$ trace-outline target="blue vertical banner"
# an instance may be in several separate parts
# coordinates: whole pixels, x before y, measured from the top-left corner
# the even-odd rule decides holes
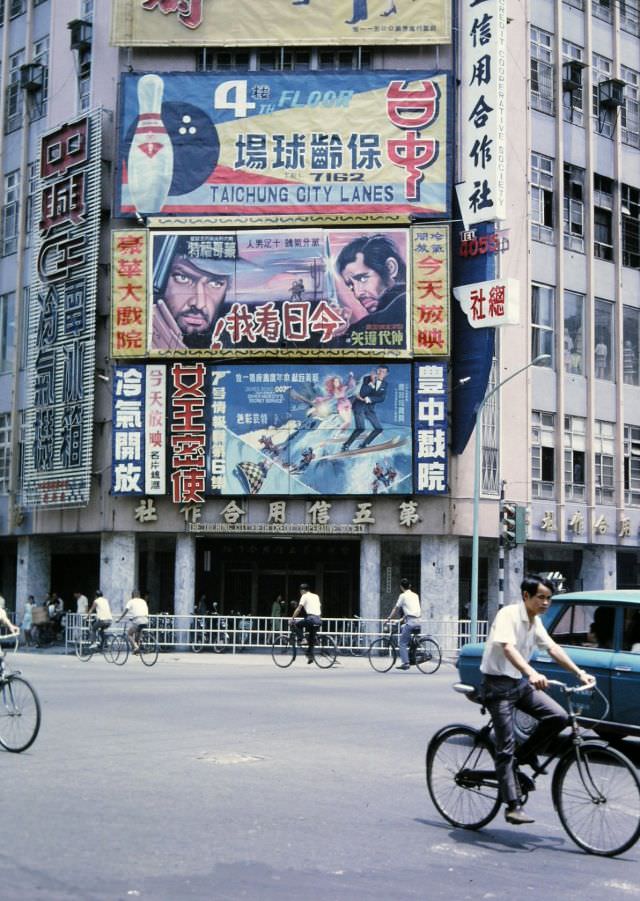
[[[426,363],[414,365],[414,464],[415,468],[414,481],[414,493],[420,495],[443,495],[448,491],[447,380],[446,363]]]
[[[114,373],[112,447],[112,494],[143,495],[145,491],[145,480],[144,476],[145,464],[145,389],[146,367],[142,365],[117,366]]]

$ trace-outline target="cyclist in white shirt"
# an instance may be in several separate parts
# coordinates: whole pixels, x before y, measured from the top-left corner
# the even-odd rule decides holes
[[[403,577],[400,582],[402,590],[394,607],[386,621],[388,624],[392,618],[403,618],[403,624],[400,632],[399,651],[401,662],[396,668],[402,670],[410,669],[409,658],[409,644],[412,631],[420,626],[421,613],[420,598],[412,589],[410,581]]]
[[[101,650],[104,644],[104,632],[112,625],[112,616],[110,604],[107,598],[103,596],[99,588],[88,612],[88,616],[94,615],[95,617],[91,625],[92,633],[92,644],[97,647],[98,632],[100,635],[100,640],[99,644]]]
[[[127,615],[132,622],[127,632],[130,641],[133,647],[133,654],[139,653],[139,637],[144,627],[148,625],[149,619],[149,612],[147,602],[140,596],[138,591],[134,591],[131,598],[127,603],[122,614],[117,621],[119,622]]]
[[[299,640],[301,640],[303,629],[307,631],[307,662],[312,664],[316,635],[321,623],[321,603],[318,595],[310,591],[308,583],[302,583],[299,587],[301,596],[297,606],[292,615],[291,626],[296,628]]]

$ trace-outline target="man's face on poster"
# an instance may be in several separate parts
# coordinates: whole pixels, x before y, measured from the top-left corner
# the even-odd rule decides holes
[[[374,313],[378,308],[380,300],[384,293],[394,282],[398,270],[397,263],[392,257],[386,261],[386,270],[382,274],[366,264],[363,253],[358,252],[354,261],[347,264],[342,271],[341,275],[346,285],[353,293],[357,301],[370,313]]]
[[[220,307],[224,300],[229,284],[229,275],[202,269],[185,256],[177,256],[172,263],[164,294],[164,300],[177,324],[185,337],[211,335]]]

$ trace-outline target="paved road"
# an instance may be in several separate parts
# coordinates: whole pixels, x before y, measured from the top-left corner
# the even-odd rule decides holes
[[[0,752],[0,772],[4,773],[0,893],[5,901],[109,901],[134,898],[173,901],[184,899],[342,901],[442,898],[468,899],[565,898],[631,899],[640,897],[640,845],[622,859],[606,860],[586,856],[572,845],[561,829],[544,784],[528,804],[537,821],[534,827],[510,827],[500,818],[479,834],[454,830],[440,820],[425,791],[423,763],[427,739],[438,726],[451,721],[479,721],[479,710],[449,690],[456,673],[450,666],[431,677],[412,672],[373,673],[364,659],[342,658],[342,666],[323,672],[299,659],[290,670],[278,671],[267,656],[165,655],[148,671],[134,657],[121,669],[96,658],[87,664],[59,655],[27,653],[13,659],[38,689],[43,707],[43,726],[35,745],[21,756]]]

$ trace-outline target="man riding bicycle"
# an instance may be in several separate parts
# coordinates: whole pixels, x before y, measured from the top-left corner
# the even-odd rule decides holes
[[[95,597],[87,613],[88,617],[94,617],[90,620],[92,637],[91,648],[99,647],[100,651],[104,648],[105,632],[112,624],[112,615],[110,605],[108,599],[102,595],[100,588],[96,592]]]
[[[147,602],[143,598],[139,596],[139,592],[134,591],[131,598],[126,604],[121,616],[117,620],[118,623],[127,615],[131,622],[127,632],[128,637],[133,649],[133,654],[139,654],[139,641],[142,630],[148,625],[149,619],[149,614]]]
[[[312,663],[316,635],[321,623],[321,603],[318,595],[310,591],[308,583],[302,583],[299,587],[301,596],[297,606],[292,615],[291,626],[296,632],[299,642],[303,637],[303,629],[307,631],[307,662]]]
[[[410,669],[409,656],[409,646],[412,632],[420,627],[421,611],[419,595],[413,591],[410,581],[402,577],[400,584],[402,591],[393,609],[386,620],[387,625],[393,618],[403,618],[403,624],[400,632],[399,651],[401,662],[396,668],[402,670]]]

